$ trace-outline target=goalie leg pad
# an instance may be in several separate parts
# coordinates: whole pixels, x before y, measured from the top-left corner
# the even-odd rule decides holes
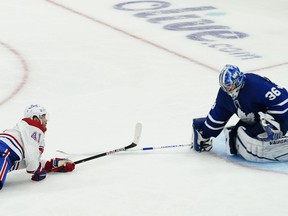
[[[286,136],[276,140],[266,141],[261,140],[250,137],[246,132],[245,128],[243,127],[239,127],[237,132],[236,145],[238,149],[238,153],[245,159],[249,161],[258,162],[267,162],[284,161],[288,161],[288,137],[286,137]]]

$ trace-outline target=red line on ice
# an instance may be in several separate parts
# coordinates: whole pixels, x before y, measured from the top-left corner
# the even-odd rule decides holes
[[[26,83],[28,79],[29,70],[28,65],[24,58],[23,57],[18,51],[7,44],[3,42],[0,41],[0,45],[8,50],[19,60],[20,60],[21,66],[22,64],[22,69],[23,75],[20,82],[19,83],[14,89],[8,96],[1,100],[0,101],[0,106],[1,106],[11,99],[16,95],[17,95],[19,91],[23,88]]]

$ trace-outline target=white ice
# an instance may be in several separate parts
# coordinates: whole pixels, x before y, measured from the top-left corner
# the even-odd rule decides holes
[[[131,143],[135,124],[142,121],[143,131],[139,147],[184,144],[190,143],[192,118],[205,116],[213,103],[218,89],[218,72],[227,63],[236,64],[245,72],[254,72],[267,77],[287,88],[288,4],[286,0],[265,1],[205,0],[166,0],[172,5],[162,10],[209,6],[217,8],[210,14],[206,11],[188,12],[179,14],[194,14],[202,19],[213,21],[215,25],[228,27],[232,31],[248,33],[249,37],[242,39],[215,39],[210,44],[228,44],[262,58],[242,59],[220,48],[212,48],[202,42],[190,40],[185,36],[202,30],[171,31],[163,28],[169,24],[185,22],[194,19],[169,20],[152,23],[148,19],[170,15],[160,14],[144,18],[136,17],[143,7],[155,7],[161,1],[131,1],[126,5],[136,10],[118,10],[113,6],[130,1],[120,0],[0,0],[0,72],[1,76],[0,109],[0,131],[14,126],[22,117],[25,106],[31,103],[42,103],[50,113],[49,127],[46,136],[46,149],[43,157],[50,158],[64,155],[57,153],[58,149],[76,154],[81,153],[95,154],[119,148]],[[23,171],[16,171],[9,174],[4,187],[0,192],[0,207],[1,215],[69,216],[73,215],[114,216],[192,216],[224,216],[287,215],[288,178],[287,174],[269,172],[238,166],[206,153],[198,154],[186,147],[163,150],[125,152],[97,159],[77,165],[75,172],[65,174],[57,173],[49,174],[42,182],[31,182],[31,176]],[[70,159],[75,160],[87,156],[79,155]]]

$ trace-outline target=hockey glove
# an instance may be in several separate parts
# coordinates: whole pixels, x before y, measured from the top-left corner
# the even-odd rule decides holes
[[[200,118],[196,119],[193,119],[192,130],[192,147],[190,148],[194,148],[195,151],[199,152],[210,151],[212,148],[212,140],[209,138],[203,138],[201,128],[205,121],[205,118]]]
[[[57,172],[70,172],[74,170],[75,168],[75,164],[71,161],[67,159],[61,158],[55,158],[48,161],[45,164],[45,168],[46,172],[52,172],[50,171]]]
[[[31,180],[36,181],[40,181],[46,178],[46,172],[42,167],[40,162],[39,165],[39,166],[32,176]]]

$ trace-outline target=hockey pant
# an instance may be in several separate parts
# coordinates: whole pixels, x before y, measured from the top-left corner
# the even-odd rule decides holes
[[[8,172],[14,167],[15,163],[17,164],[17,161],[19,161],[19,156],[12,150],[6,145],[6,143],[0,140],[0,190],[1,190],[5,182]]]
[[[279,139],[267,141],[262,141],[252,137],[248,135],[245,128],[243,127],[239,127],[237,131],[236,143],[236,147],[239,154],[245,159],[249,161],[259,162],[263,162],[284,161],[288,161],[288,137],[286,136],[283,137]]]

